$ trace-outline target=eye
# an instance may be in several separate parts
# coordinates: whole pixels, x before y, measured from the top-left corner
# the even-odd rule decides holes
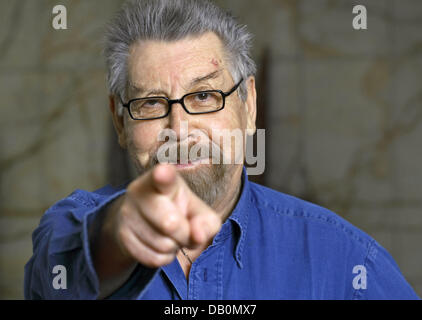
[[[196,98],[200,101],[207,101],[205,100],[209,99],[210,95],[209,93],[202,92],[204,93],[198,93],[196,96]]]
[[[153,99],[149,100],[145,100],[142,105],[142,107],[153,108],[159,107],[164,103],[161,100]]]

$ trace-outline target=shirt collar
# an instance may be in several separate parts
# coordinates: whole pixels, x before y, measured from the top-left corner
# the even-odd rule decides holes
[[[235,248],[234,257],[240,268],[243,268],[242,257],[243,249],[247,232],[248,226],[249,213],[251,209],[250,192],[250,184],[247,173],[246,169],[244,166],[242,177],[242,185],[241,194],[235,208],[232,213],[228,219],[234,222],[238,227],[240,231],[239,233],[234,233],[237,243]]]

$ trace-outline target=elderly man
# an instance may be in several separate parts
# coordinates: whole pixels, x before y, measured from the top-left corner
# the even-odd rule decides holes
[[[403,277],[390,255],[372,238],[328,210],[249,182],[242,162],[233,161],[239,146],[231,140],[224,146],[217,132],[241,130],[244,138],[254,133],[256,113],[255,66],[249,55],[250,35],[233,17],[207,1],[197,0],[139,0],[128,2],[108,27],[105,51],[107,62],[111,112],[120,145],[127,150],[140,176],[121,188],[106,187],[94,192],[77,191],[55,205],[46,212],[33,236],[34,255],[25,267],[25,297],[31,299],[122,299],[410,299],[418,297]],[[173,149],[177,152],[176,159],[163,161]]]

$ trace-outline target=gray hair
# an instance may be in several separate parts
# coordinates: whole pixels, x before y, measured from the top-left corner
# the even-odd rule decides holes
[[[238,82],[242,78],[246,80],[249,76],[256,74],[256,66],[250,55],[252,35],[248,31],[245,25],[240,25],[232,15],[206,0],[131,0],[126,2],[108,26],[105,39],[104,53],[108,72],[107,80],[110,93],[115,96],[125,97],[128,73],[127,64],[130,46],[137,41],[148,40],[175,41],[191,36],[197,36],[209,32],[214,32],[222,41],[228,61],[230,71],[234,81]],[[244,81],[239,89],[240,98],[245,102],[247,95],[247,87]]]

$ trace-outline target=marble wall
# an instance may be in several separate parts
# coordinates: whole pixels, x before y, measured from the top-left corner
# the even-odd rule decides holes
[[[261,67],[265,52],[267,70],[260,93],[266,95],[265,108],[267,148],[266,185],[315,202],[331,209],[374,237],[391,253],[408,280],[422,297],[422,172],[421,168],[422,152],[422,2],[418,0],[260,0],[218,0],[219,4],[229,9],[248,25],[255,36],[254,56]],[[0,0],[0,299],[23,298],[23,267],[32,254],[31,235],[44,211],[51,205],[77,188],[92,190],[131,174],[125,157],[118,153],[108,113],[104,66],[101,57],[101,38],[104,25],[123,1],[117,0],[18,0],[14,1]],[[352,7],[357,3],[366,5],[368,12],[368,30],[355,31],[352,27]],[[53,6],[64,4],[68,11],[68,30],[55,30],[51,27]]]

